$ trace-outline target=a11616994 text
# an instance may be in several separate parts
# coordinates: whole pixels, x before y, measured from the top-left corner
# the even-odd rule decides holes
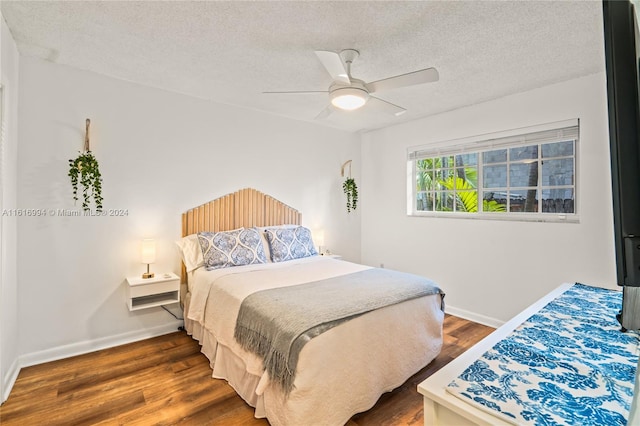
[[[124,217],[129,216],[129,209],[104,209],[101,211],[91,210],[73,209],[51,208],[21,208],[17,209],[2,209],[2,217]]]

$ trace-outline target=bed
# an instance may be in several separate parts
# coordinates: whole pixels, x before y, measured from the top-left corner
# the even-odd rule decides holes
[[[292,227],[297,232],[303,230],[301,214],[296,210],[267,195],[253,189],[243,189],[187,211],[182,217],[182,239],[179,243],[183,253],[182,294],[186,331],[202,345],[202,351],[210,361],[213,378],[226,380],[249,405],[255,408],[255,417],[268,419],[272,425],[343,425],[355,414],[370,409],[382,394],[399,386],[434,359],[442,348],[443,294],[438,290],[430,294],[420,293],[408,299],[357,313],[346,320],[339,320],[314,328],[314,334],[301,336],[294,342],[299,343],[295,358],[297,362],[282,369],[290,375],[290,381],[282,380],[274,372],[272,364],[249,348],[242,339],[240,320],[245,318],[245,305],[255,297],[270,297],[271,293],[303,288],[313,290],[318,284],[331,285],[355,277],[364,280],[396,279],[391,272],[315,254],[289,260],[260,262],[207,270],[186,259],[191,246],[193,256],[198,254],[187,241],[193,242],[194,235],[207,236],[207,232],[217,235],[241,229],[255,229],[263,236],[272,236],[281,229]],[[261,247],[277,252],[271,239]],[[334,308],[324,310],[321,303],[315,308],[333,314]],[[272,318],[286,318],[285,312]],[[269,305],[262,298],[258,305]]]
[[[640,424],[640,417],[637,409],[639,336],[637,332],[620,333],[615,314],[621,305],[621,292],[574,284],[565,283],[546,295],[467,351],[418,385],[418,390],[424,397],[424,424],[431,426],[538,424],[594,424]]]

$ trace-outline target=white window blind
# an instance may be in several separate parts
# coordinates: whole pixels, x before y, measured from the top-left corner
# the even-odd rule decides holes
[[[579,125],[577,120],[571,120],[567,122],[553,123],[559,125],[576,123],[571,126],[500,137],[485,135],[485,138],[478,140],[471,138],[427,145],[408,149],[408,159],[412,160],[436,156],[440,156],[460,154],[470,152],[483,151],[514,146],[521,146],[533,144],[541,144],[565,140],[576,140],[579,136]]]

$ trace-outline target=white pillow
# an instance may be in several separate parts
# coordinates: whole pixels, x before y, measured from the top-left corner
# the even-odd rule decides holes
[[[176,244],[180,250],[181,256],[187,272],[190,272],[204,265],[204,259],[201,247],[200,246],[197,234],[191,234],[176,242]]]

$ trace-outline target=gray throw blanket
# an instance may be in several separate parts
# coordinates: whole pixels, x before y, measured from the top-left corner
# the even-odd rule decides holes
[[[299,353],[304,345],[312,338],[348,320],[373,310],[423,296],[440,293],[443,299],[444,294],[433,282],[420,276],[384,269],[369,269],[358,272],[314,282],[287,287],[264,290],[251,294],[243,300],[239,312],[234,334],[236,340],[243,348],[260,356],[272,380],[281,385],[286,394],[292,390]]]

